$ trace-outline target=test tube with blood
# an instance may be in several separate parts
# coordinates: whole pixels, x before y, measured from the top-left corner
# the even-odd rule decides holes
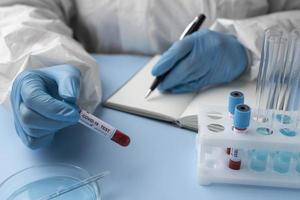
[[[228,103],[228,112],[230,117],[233,118],[235,109],[236,106],[240,104],[244,104],[244,94],[242,92],[238,91],[232,91],[229,96]],[[230,148],[229,146],[226,150],[226,152],[229,156],[230,152]]]
[[[251,110],[249,106],[245,104],[241,104],[236,106],[234,114],[233,127],[233,131],[240,134],[242,133],[246,133],[250,123],[250,120]],[[230,156],[229,161],[228,167],[231,169],[235,170],[239,170],[241,167],[241,163],[240,150],[236,148],[231,148]]]
[[[79,122],[85,126],[95,131],[101,135],[111,140],[120,145],[125,147],[129,145],[130,141],[130,138],[124,133],[117,129],[111,125],[105,122],[88,112],[82,109],[81,109],[79,113],[80,113],[80,117]]]

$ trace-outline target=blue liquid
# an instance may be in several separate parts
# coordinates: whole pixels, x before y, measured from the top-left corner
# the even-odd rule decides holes
[[[256,129],[256,133],[257,132],[262,135],[269,135],[273,134],[273,131],[268,128],[262,127],[260,127]]]
[[[280,129],[280,133],[281,133],[286,136],[292,137],[296,135],[296,132],[287,128],[282,128],[284,129]]]
[[[299,174],[300,172],[300,153],[298,153],[297,158],[296,170]]]
[[[287,173],[289,170],[291,160],[292,156],[292,153],[288,152],[278,152],[274,157],[273,170],[278,172],[281,173]]]
[[[264,171],[266,168],[268,156],[268,152],[266,151],[258,150],[254,150],[252,153],[251,157],[250,166],[252,170],[257,171]]]
[[[292,121],[290,116],[281,114],[277,114],[276,117],[276,119],[280,122],[284,124],[290,124]]]
[[[35,200],[45,196],[51,194],[56,191],[72,185],[79,182],[80,181],[69,177],[64,177],[60,176],[58,177],[53,177],[40,180],[31,183],[19,189],[12,194],[7,200]],[[97,200],[97,194],[93,188],[91,186],[87,185],[62,195],[62,196],[55,198],[55,200]]]

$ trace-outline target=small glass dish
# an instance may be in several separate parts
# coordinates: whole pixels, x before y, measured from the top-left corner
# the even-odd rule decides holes
[[[0,199],[11,200],[37,200],[50,194],[56,191],[61,189],[66,188],[77,183],[82,180],[90,177],[90,174],[85,170],[79,167],[73,165],[65,164],[56,164],[52,165],[39,165],[30,167],[22,170],[8,177],[5,181],[0,184]],[[100,191],[97,182],[94,182],[89,184],[58,197],[54,199],[56,200],[100,200]]]

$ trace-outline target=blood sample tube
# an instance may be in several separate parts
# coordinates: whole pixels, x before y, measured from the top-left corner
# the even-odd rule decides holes
[[[234,115],[235,107],[240,104],[244,104],[244,94],[242,92],[238,91],[232,91],[229,96],[228,103],[228,112],[230,117],[232,118]],[[226,152],[229,156],[230,154],[230,148],[229,146],[226,150]]]
[[[234,131],[238,133],[244,133],[246,132],[248,127],[249,127],[250,122],[250,118],[251,110],[249,106],[245,104],[241,104],[236,106],[234,114],[233,127],[234,125]]]
[[[241,105],[237,105],[234,112],[234,126],[233,128],[234,132],[239,133],[244,133],[246,132],[248,127],[249,127],[250,122],[250,118],[251,110],[249,106],[244,104],[239,104]],[[235,170],[239,170],[241,166],[241,163],[240,150],[236,148],[231,148],[230,156],[229,161],[228,167],[231,169]]]
[[[239,150],[235,148],[231,148],[230,154],[229,165],[228,165],[230,169],[237,170],[239,170],[241,166],[241,159],[239,154]]]
[[[122,146],[128,146],[130,142],[130,137],[125,134],[112,126],[109,124],[101,120],[95,116],[82,109],[80,111],[80,118],[79,122],[85,126],[95,131],[105,137],[108,138],[113,141]]]

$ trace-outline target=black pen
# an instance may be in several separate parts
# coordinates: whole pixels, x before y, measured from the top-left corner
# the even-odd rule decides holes
[[[191,34],[197,31],[203,23],[206,18],[206,16],[202,14],[198,15],[200,16],[195,17],[193,21],[187,26],[182,34],[179,39],[180,40],[181,40],[186,36]],[[170,70],[165,73],[164,74],[157,77],[155,79],[150,87],[150,88],[147,92],[145,98],[149,97],[153,90],[160,84],[170,71]]]

